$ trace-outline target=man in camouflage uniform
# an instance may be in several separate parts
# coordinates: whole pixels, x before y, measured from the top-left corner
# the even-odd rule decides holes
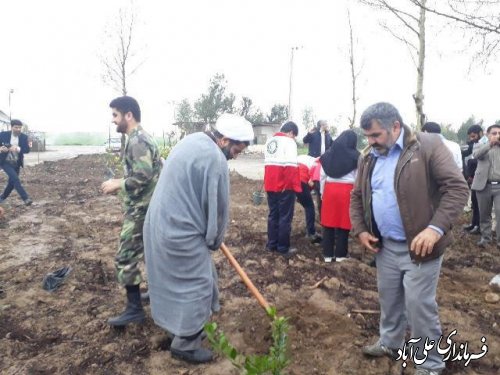
[[[127,293],[127,303],[125,311],[121,315],[109,319],[108,323],[113,326],[124,326],[132,322],[142,322],[145,317],[144,311],[142,306],[139,286],[142,279],[138,264],[144,255],[143,236],[143,224],[150,200],[157,182],[161,166],[159,152],[155,142],[151,136],[144,131],[140,124],[141,111],[137,102],[133,97],[124,96],[114,99],[110,104],[113,118],[112,122],[117,126],[116,131],[128,135],[123,159],[124,173],[124,179],[110,179],[102,184],[102,191],[107,195],[118,191],[123,198],[125,215],[120,236],[120,246],[115,258],[115,263],[118,281],[125,286]]]

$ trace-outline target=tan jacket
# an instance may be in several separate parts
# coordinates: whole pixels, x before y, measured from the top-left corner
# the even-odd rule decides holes
[[[436,258],[443,254],[445,249],[453,240],[451,229],[454,222],[462,212],[468,198],[469,192],[467,184],[463,176],[456,166],[451,154],[437,135],[424,133],[414,134],[410,128],[404,125],[404,131],[403,149],[396,167],[394,186],[408,245],[412,242],[415,236],[429,225],[433,225],[443,230],[444,235],[436,244],[432,252],[424,257],[418,257],[410,251],[411,260],[419,262]],[[351,197],[350,214],[352,225],[352,232],[356,236],[362,232],[368,232],[380,238],[372,213],[371,176],[377,159],[371,153],[371,147],[367,147],[361,155],[358,164],[358,174]]]

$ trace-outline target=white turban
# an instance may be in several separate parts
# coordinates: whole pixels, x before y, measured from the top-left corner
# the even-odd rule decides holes
[[[251,142],[254,138],[254,134],[253,129],[251,123],[244,118],[240,116],[232,114],[226,113],[220,116],[217,120],[215,126],[218,132],[224,136],[233,140],[241,142],[247,141]]]

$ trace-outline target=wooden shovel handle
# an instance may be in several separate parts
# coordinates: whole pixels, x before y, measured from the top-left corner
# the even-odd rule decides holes
[[[267,311],[270,307],[268,303],[254,285],[245,272],[233,256],[227,247],[224,243],[222,243],[220,249],[228,259],[231,264],[240,276],[242,280],[247,287],[263,308]]]

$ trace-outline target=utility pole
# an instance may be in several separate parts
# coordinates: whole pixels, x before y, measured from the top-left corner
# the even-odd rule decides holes
[[[290,68],[289,87],[289,94],[288,111],[288,115],[289,119],[292,119],[292,103],[293,75],[293,71],[294,51],[304,48],[302,47],[304,46],[293,46],[295,47],[291,47]]]
[[[12,120],[11,109],[11,94],[15,93],[14,92],[14,89],[9,89],[9,118],[10,122]]]

